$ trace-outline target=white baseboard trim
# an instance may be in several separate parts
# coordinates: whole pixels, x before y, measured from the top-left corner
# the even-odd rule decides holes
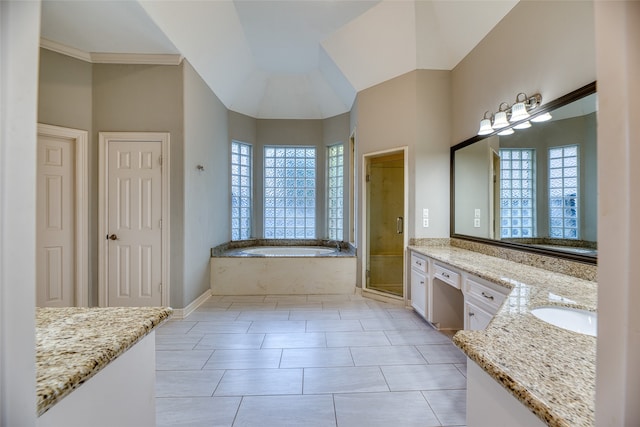
[[[208,289],[183,309],[174,309],[173,312],[172,318],[177,320],[186,318],[190,314],[194,311],[208,299],[211,295],[211,289]]]

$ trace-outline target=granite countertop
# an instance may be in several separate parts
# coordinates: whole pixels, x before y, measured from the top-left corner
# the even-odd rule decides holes
[[[409,246],[413,250],[505,287],[511,290],[503,305],[487,328],[482,331],[460,330],[454,337],[454,342],[468,356],[549,426],[594,426],[595,391],[596,338],[558,328],[540,320],[531,314],[531,309],[540,306],[558,305],[595,311],[597,306],[597,283],[450,246]]]
[[[171,316],[172,309],[162,307],[126,308],[36,308],[36,371],[37,415],[41,415],[67,395],[98,372]]]

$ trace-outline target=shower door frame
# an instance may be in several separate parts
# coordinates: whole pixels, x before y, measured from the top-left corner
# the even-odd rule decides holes
[[[407,217],[409,210],[408,188],[409,182],[408,151],[408,146],[401,146],[363,154],[361,178],[362,185],[361,198],[362,250],[363,258],[361,264],[361,284],[363,293],[379,299],[384,299],[407,302],[407,281],[405,263],[406,265],[406,247],[408,246]],[[367,272],[369,265],[370,254],[369,235],[369,214],[367,180],[367,176],[371,159],[375,158],[388,156],[394,154],[402,154],[403,158],[404,192],[403,197],[404,201],[403,208],[403,245],[402,254],[403,258],[402,279],[403,293],[402,297],[373,289],[368,288],[367,283]]]

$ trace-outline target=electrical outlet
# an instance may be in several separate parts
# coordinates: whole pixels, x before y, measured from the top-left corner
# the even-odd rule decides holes
[[[429,216],[429,210],[428,208],[424,208],[423,211],[423,218],[428,218]]]
[[[423,226],[424,228],[428,228],[429,226],[429,219],[427,218],[423,218]]]
[[[478,218],[474,219],[474,226],[475,228],[479,228],[480,226],[480,220],[481,219]]]
[[[481,209],[475,209],[474,216],[474,218],[480,218],[481,211],[479,210]]]

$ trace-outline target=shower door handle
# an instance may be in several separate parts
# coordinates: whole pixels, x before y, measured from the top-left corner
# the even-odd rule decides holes
[[[396,233],[398,234],[402,234],[403,232],[403,217],[397,217],[396,220]]]

